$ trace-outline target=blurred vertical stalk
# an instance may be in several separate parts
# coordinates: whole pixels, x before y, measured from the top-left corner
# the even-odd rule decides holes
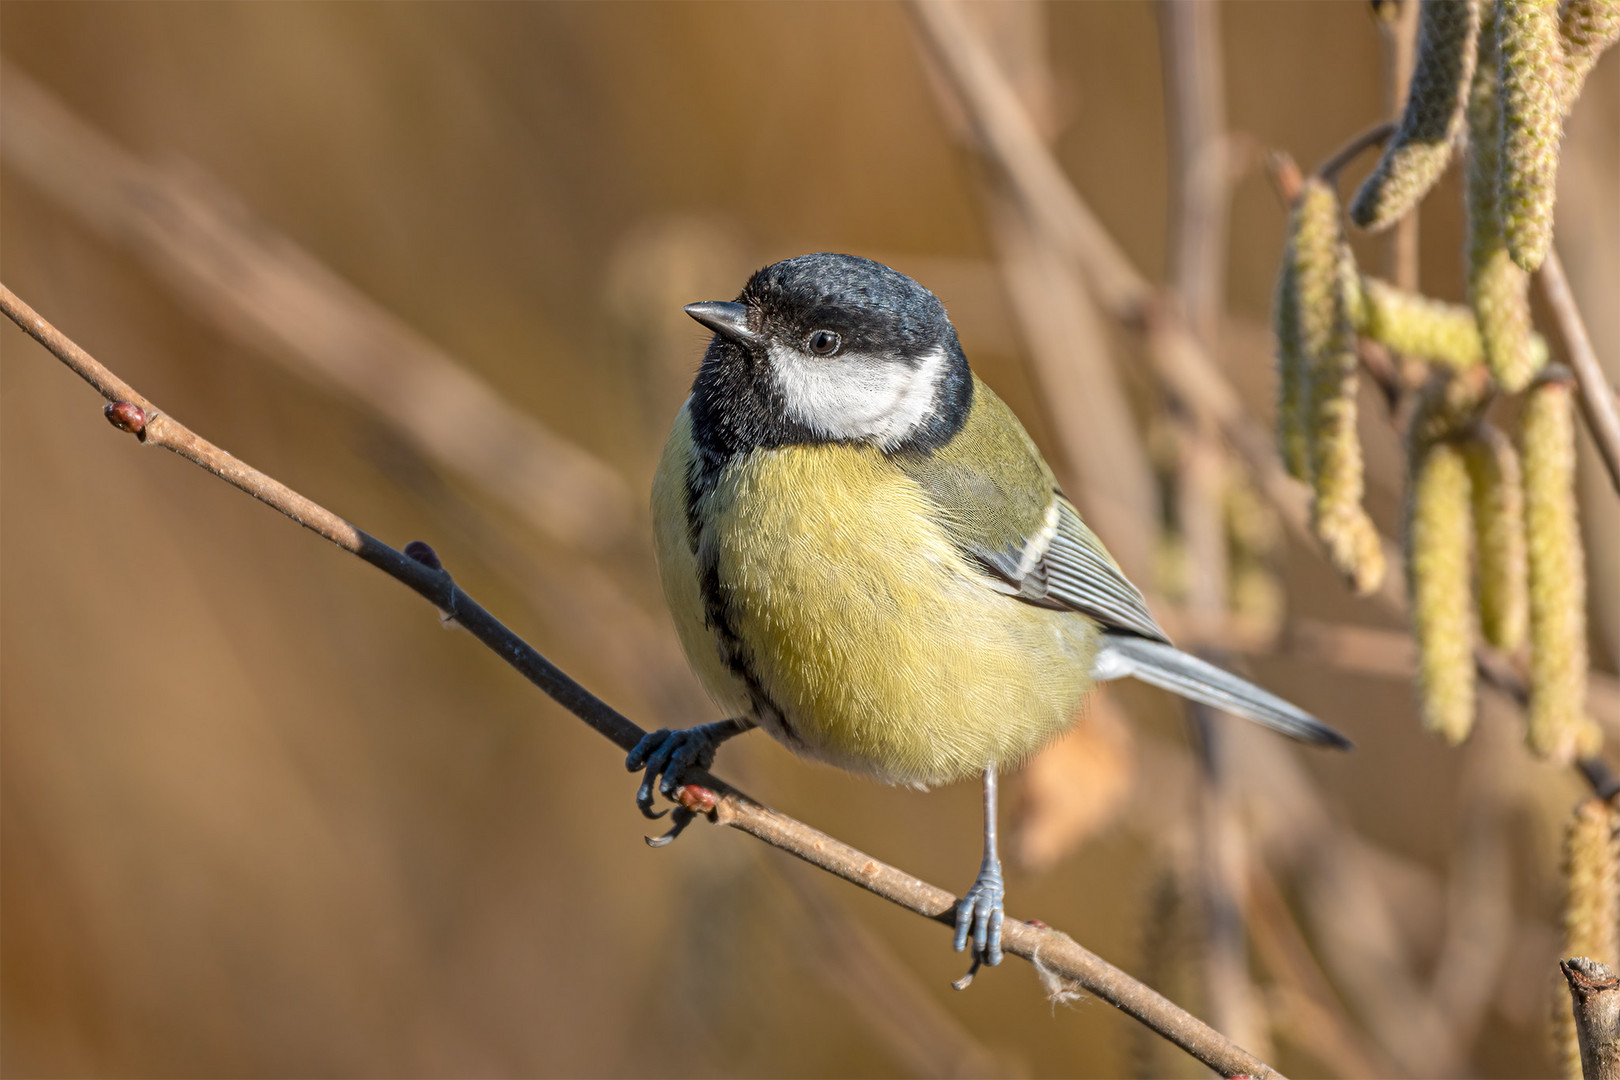
[[[1192,335],[1209,355],[1217,354],[1224,301],[1229,188],[1218,7],[1198,0],[1161,0],[1157,10],[1165,94],[1171,187],[1169,262],[1172,288]],[[1220,725],[1214,710],[1190,705],[1189,716],[1197,728],[1203,750],[1198,873],[1206,910],[1205,990],[1211,1008],[1210,1023],[1243,1046],[1262,1047],[1269,1041],[1250,980],[1245,926],[1247,851],[1226,763],[1231,733]],[[1182,425],[1178,465],[1176,509],[1189,564],[1187,605],[1195,621],[1218,620],[1226,611],[1228,555],[1223,513],[1227,463],[1218,434],[1203,424]]]
[[[1374,0],[1382,39],[1385,80],[1385,114],[1397,123],[1401,120],[1414,68],[1420,0]],[[1387,276],[1400,288],[1412,291],[1417,290],[1419,261],[1419,211],[1415,206],[1392,228],[1386,255]]]
[[[1127,574],[1147,578],[1156,541],[1157,493],[1152,469],[1121,381],[1104,322],[1076,264],[1047,230],[1041,229],[999,175],[987,196],[990,228],[1004,285],[1026,345],[1031,372],[1041,390],[1042,406],[1057,446],[1055,467],[1085,517],[1116,555]],[[1019,3],[975,6],[964,11],[1045,139],[1051,138],[1054,108],[1044,4]],[[965,123],[957,128],[965,142],[976,141]]]

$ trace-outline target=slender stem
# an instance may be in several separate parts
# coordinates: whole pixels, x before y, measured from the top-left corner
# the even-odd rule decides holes
[[[1545,297],[1559,326],[1580,393],[1578,397],[1588,427],[1607,468],[1612,484],[1620,493],[1620,409],[1617,405],[1615,392],[1608,383],[1573,295],[1556,249],[1550,249],[1538,276]]]
[[[623,750],[629,751],[647,733],[563,672],[472,600],[433,559],[424,561],[390,547],[264,473],[246,465],[166,415],[0,284],[0,310],[110,401],[109,418],[148,444],[171,450],[268,505],[405,584],[462,626],[550,697]],[[1033,961],[1125,1011],[1224,1076],[1276,1077],[1274,1070],[1184,1010],[1056,930],[1011,919],[1004,927],[1003,950]],[[714,795],[712,817],[929,919],[953,926],[957,897],[761,804],[708,773],[690,769],[687,776]]]
[[[1395,133],[1396,125],[1390,122],[1384,122],[1372,126],[1357,134],[1337,150],[1316,169],[1317,176],[1331,184],[1336,181],[1339,172],[1355,158],[1368,149],[1382,145]]]

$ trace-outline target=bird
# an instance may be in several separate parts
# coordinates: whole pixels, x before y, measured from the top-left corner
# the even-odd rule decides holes
[[[973,373],[943,303],[921,283],[885,265],[859,256],[815,252],[755,271],[736,300],[697,302],[682,309],[713,335],[657,465],[651,496],[655,552],[663,590],[688,664],[726,719],[689,728],[650,732],[628,753],[626,768],[645,772],[636,799],[642,813],[654,818],[654,788],[672,798],[688,770],[709,768],[721,743],[758,726],[795,753],[888,783],[928,788],[978,776],[984,793],[983,855],[978,874],[955,908],[954,949],[973,945],[974,967],[1000,963],[1006,892],[997,843],[998,770],[1015,766],[1075,723],[1095,682],[1131,677],[1260,723],[1303,742],[1348,749],[1349,741],[1302,708],[1175,647],[1098,537],[1086,525],[1013,411]]]

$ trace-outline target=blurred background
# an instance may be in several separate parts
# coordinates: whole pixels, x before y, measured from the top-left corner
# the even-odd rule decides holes
[[[1063,247],[1017,201],[906,7],[893,4],[51,4],[7,1],[0,9],[0,278],[45,317],[196,431],[395,545],[426,539],[472,595],[582,681],[649,729],[715,718],[681,661],[656,584],[644,498],[654,461],[707,340],[679,305],[734,296],[754,267],[808,250],[850,251],[894,264],[942,296],[978,371],[1021,415],[1095,526],[1183,637],[1226,645],[1228,660],[1354,737],[1356,754],[1308,753],[1233,724],[1209,770],[1177,704],[1148,689],[1113,692],[1014,785],[1009,913],[1055,924],[1293,1073],[1532,1076],[1556,1069],[1548,1033],[1560,939],[1559,836],[1584,787],[1578,772],[1530,760],[1516,704],[1484,692],[1474,738],[1453,751],[1417,728],[1404,619],[1386,603],[1356,599],[1218,450],[1206,456],[1156,382],[1142,335],[1089,295]],[[397,584],[172,456],[147,452],[97,418],[97,397],[7,322],[0,330],[0,1068],[6,1075],[1199,1075],[1196,1065],[1101,1002],[1054,1006],[1022,962],[984,974],[963,994],[946,931],[725,830],[694,827],[671,849],[649,851],[619,754]],[[1310,167],[1391,111],[1389,24],[1367,4],[1223,3],[1176,17],[1146,2],[967,7],[967,27],[993,53],[1075,188],[1143,276],[1176,288],[1199,340],[1261,419],[1272,412],[1268,312],[1286,214],[1260,163],[1274,148]],[[716,770],[764,801],[945,888],[965,889],[978,865],[978,788],[895,791],[810,763],[755,735],[726,746]],[[1601,357],[1620,354],[1620,60],[1597,67],[1567,130],[1557,238]],[[1620,586],[1615,499],[1586,445],[1581,483],[1589,550],[1594,714],[1615,732]],[[1454,174],[1423,206],[1415,272],[1431,295],[1461,299],[1461,208]],[[1404,467],[1388,413],[1369,390],[1362,405],[1371,512],[1393,535]],[[1228,557],[1212,572],[1197,556],[1211,532]],[[1386,243],[1357,241],[1364,265],[1381,270]],[[1212,175],[1219,196],[1200,211],[1193,177]],[[1188,220],[1224,217],[1189,248]],[[1191,113],[1218,137],[1202,157]]]

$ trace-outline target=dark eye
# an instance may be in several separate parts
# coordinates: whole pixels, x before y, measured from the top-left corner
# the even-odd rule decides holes
[[[807,342],[808,347],[811,352],[820,356],[828,356],[838,351],[841,344],[841,337],[836,333],[829,330],[817,330],[810,335]]]

